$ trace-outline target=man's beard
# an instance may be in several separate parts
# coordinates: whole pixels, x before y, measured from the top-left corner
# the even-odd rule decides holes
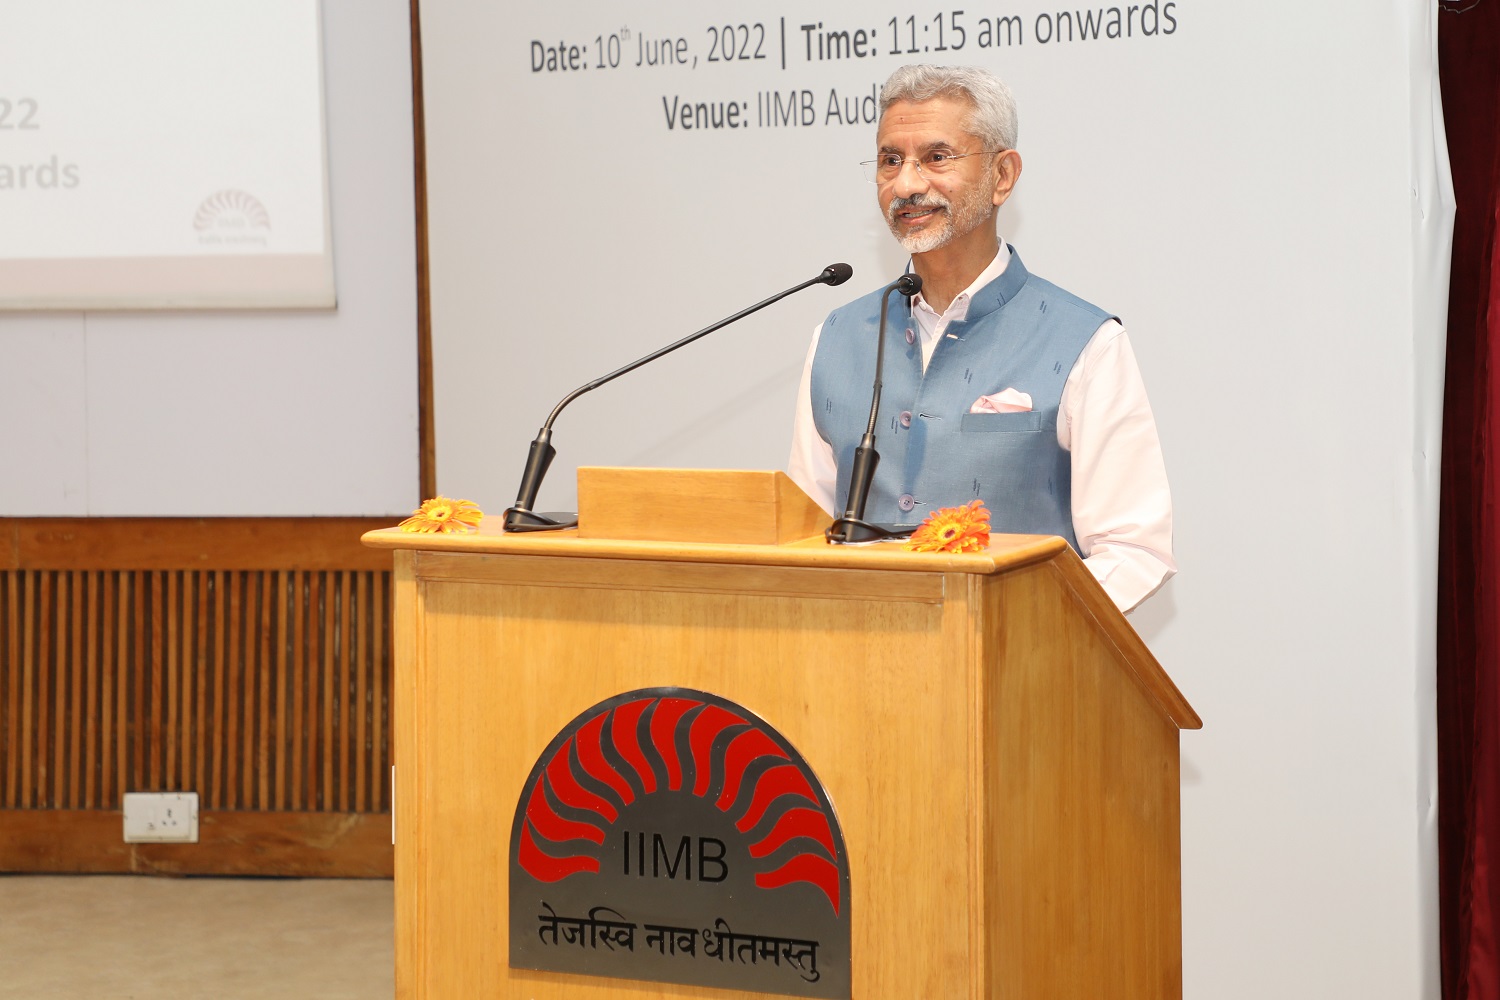
[[[923,253],[938,249],[971,232],[989,217],[991,206],[984,185],[975,185],[966,192],[956,206],[950,200],[930,191],[908,198],[894,198],[886,208],[887,225],[904,250],[909,253]],[[896,216],[899,211],[909,208],[938,208],[943,210],[943,225],[935,227],[930,226],[921,232],[902,234]]]

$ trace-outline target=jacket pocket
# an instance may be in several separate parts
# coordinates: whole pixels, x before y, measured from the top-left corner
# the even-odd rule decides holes
[[[1033,432],[1055,427],[1056,416],[1045,411],[1013,413],[967,413],[962,416],[960,431],[964,433],[1006,433]]]

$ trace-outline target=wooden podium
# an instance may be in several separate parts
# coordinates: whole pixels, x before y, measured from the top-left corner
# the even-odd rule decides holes
[[[1193,710],[1065,542],[1052,536],[996,536],[982,555],[915,554],[890,544],[835,548],[820,537],[826,517],[780,473],[580,470],[581,531],[503,535],[494,516],[477,535],[418,535],[387,529],[364,535],[366,544],[394,550],[396,930],[397,995],[400,999],[742,997],[770,994],[523,970],[508,966],[507,855],[512,818],[529,771],[554,734],[586,708],[628,690],[675,685],[723,695],[765,718],[799,749],[827,789],[843,830],[850,870],[852,995],[860,1000],[1003,998],[1010,1000],[1164,1000],[1181,996],[1178,730],[1201,725]]]

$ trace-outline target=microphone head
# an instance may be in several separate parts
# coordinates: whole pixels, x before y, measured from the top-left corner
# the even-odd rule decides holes
[[[914,273],[907,273],[897,280],[896,285],[896,290],[907,296],[912,296],[916,294],[921,290],[922,284],[922,280],[920,276]]]
[[[827,266],[822,273],[822,281],[831,286],[839,285],[849,280],[853,273],[852,267],[846,263],[837,263]]]

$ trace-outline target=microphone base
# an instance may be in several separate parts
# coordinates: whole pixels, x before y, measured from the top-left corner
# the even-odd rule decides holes
[[[560,530],[577,527],[578,517],[577,513],[563,512],[539,513],[516,507],[505,509],[502,525],[502,530],[509,533]]]
[[[878,524],[847,516],[836,519],[824,532],[826,541],[830,544],[856,544],[905,539],[915,531],[915,525]]]

